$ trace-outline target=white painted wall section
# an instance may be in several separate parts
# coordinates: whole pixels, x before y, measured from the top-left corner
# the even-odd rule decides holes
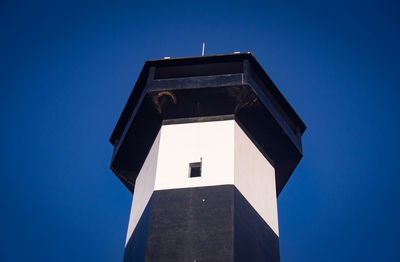
[[[157,162],[159,153],[160,137],[160,132],[159,132],[148,154],[142,167],[136,180],[132,203],[127,236],[125,245],[127,244],[137,224],[140,219],[143,212],[153,193],[156,175],[157,167]]]
[[[161,127],[161,134],[155,190],[221,185],[234,183],[233,173],[234,171],[234,120],[226,120],[224,121],[218,121],[165,125]],[[202,170],[201,177],[189,178],[189,164],[195,162],[200,162],[201,159],[202,165]]]
[[[279,237],[277,206],[275,180],[275,171],[273,167],[257,148],[236,122],[235,123],[234,127],[235,139],[235,150],[234,161],[235,165],[234,170],[234,183],[236,187],[247,200]]]

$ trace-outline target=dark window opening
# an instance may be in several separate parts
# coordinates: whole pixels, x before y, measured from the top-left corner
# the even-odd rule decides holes
[[[196,162],[194,163],[190,163],[189,166],[189,177],[201,177],[201,162]]]

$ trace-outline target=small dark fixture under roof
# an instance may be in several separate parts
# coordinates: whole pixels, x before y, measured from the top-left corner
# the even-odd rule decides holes
[[[279,194],[302,157],[301,137],[306,128],[305,125],[274,84],[251,53],[246,53],[235,54],[165,59],[146,61],[133,90],[113,132],[110,141],[114,146],[111,168],[126,186],[133,192],[134,182],[157,134],[162,124],[223,119],[235,119],[264,155],[276,169],[276,187]]]

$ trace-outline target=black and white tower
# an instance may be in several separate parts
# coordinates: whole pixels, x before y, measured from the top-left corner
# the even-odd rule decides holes
[[[302,157],[301,137],[306,128],[304,124],[270,79],[251,53],[154,60],[147,61],[144,66],[110,139],[114,147],[111,169],[133,194],[133,198],[125,247],[124,261],[213,262],[233,261],[238,262],[264,261],[275,262],[280,261],[277,198]]]

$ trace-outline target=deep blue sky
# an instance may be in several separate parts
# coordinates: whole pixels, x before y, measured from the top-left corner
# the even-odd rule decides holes
[[[31,1],[2,1],[0,5],[0,68],[2,128],[0,202],[1,206],[0,261],[122,261],[131,200],[131,195],[109,169],[112,147],[108,139],[146,59],[200,55],[202,42],[206,40],[206,54],[231,53],[235,51],[252,52],[309,128],[303,136],[304,157],[278,200],[279,207],[281,262],[346,261],[400,261],[399,242],[400,205],[399,200],[399,131],[400,7],[393,1],[278,1],[248,2],[198,0],[193,2],[151,1],[134,2],[100,1],[55,2]]]

